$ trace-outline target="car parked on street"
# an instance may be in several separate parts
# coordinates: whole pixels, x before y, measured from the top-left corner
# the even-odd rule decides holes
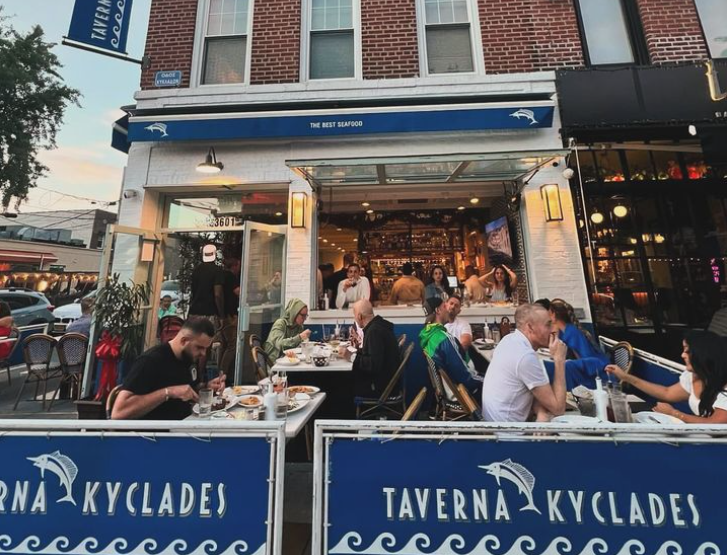
[[[6,289],[0,289],[0,301],[4,301],[9,305],[15,326],[24,326],[42,324],[53,324],[55,318],[53,314],[54,307],[42,293],[22,288],[10,288]]]

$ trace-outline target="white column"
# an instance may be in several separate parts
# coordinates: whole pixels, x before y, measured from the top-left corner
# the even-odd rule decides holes
[[[576,223],[573,198],[568,181],[561,175],[565,166],[562,159],[557,167],[547,166],[537,173],[524,189],[522,196],[521,216],[526,252],[526,259],[530,289],[533,301],[539,298],[562,298],[577,308],[584,308],[586,315],[586,319],[590,321],[590,310]],[[564,221],[547,222],[540,187],[551,183],[559,185]]]
[[[294,298],[298,298],[310,304],[315,280],[315,275],[313,271],[315,264],[313,258],[315,254],[314,244],[315,218],[317,218],[315,194],[308,182],[296,176],[289,186],[289,207],[292,207],[292,196],[293,192],[305,192],[308,196],[306,205],[305,228],[294,229],[290,227],[290,220],[292,216],[292,208],[288,210],[289,225],[287,239],[287,255],[285,293],[285,303]]]
[[[158,195],[144,189],[149,169],[152,146],[148,143],[133,143],[129,151],[127,165],[124,172],[121,200],[118,219],[120,225],[151,230],[156,229],[160,211],[164,208],[157,205]]]

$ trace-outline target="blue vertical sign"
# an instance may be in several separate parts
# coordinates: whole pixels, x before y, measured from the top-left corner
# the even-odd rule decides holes
[[[67,39],[120,54],[126,54],[126,45],[132,6],[132,0],[76,0]]]

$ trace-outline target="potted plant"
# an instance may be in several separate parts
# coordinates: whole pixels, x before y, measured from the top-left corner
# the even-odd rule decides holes
[[[94,306],[94,317],[100,332],[93,351],[96,363],[92,365],[95,375],[95,382],[98,383],[97,393],[93,399],[84,399],[77,403],[79,419],[92,418],[105,418],[105,402],[109,392],[115,387],[125,365],[130,365],[142,352],[144,345],[144,307],[149,304],[150,289],[147,283],[141,284],[121,282],[119,274],[113,274],[98,292]]]

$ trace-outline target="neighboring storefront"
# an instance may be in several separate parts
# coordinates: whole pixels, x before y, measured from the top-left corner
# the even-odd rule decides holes
[[[680,354],[681,337],[686,329],[707,327],[715,311],[727,303],[727,281],[725,277],[727,248],[727,100],[713,99],[703,63],[676,66],[615,70],[564,71],[557,74],[565,137],[573,137],[574,154],[568,159],[574,172],[572,183],[594,322],[599,333],[618,339],[625,339],[647,350],[673,358]],[[727,63],[717,63],[723,82],[727,84]]]

